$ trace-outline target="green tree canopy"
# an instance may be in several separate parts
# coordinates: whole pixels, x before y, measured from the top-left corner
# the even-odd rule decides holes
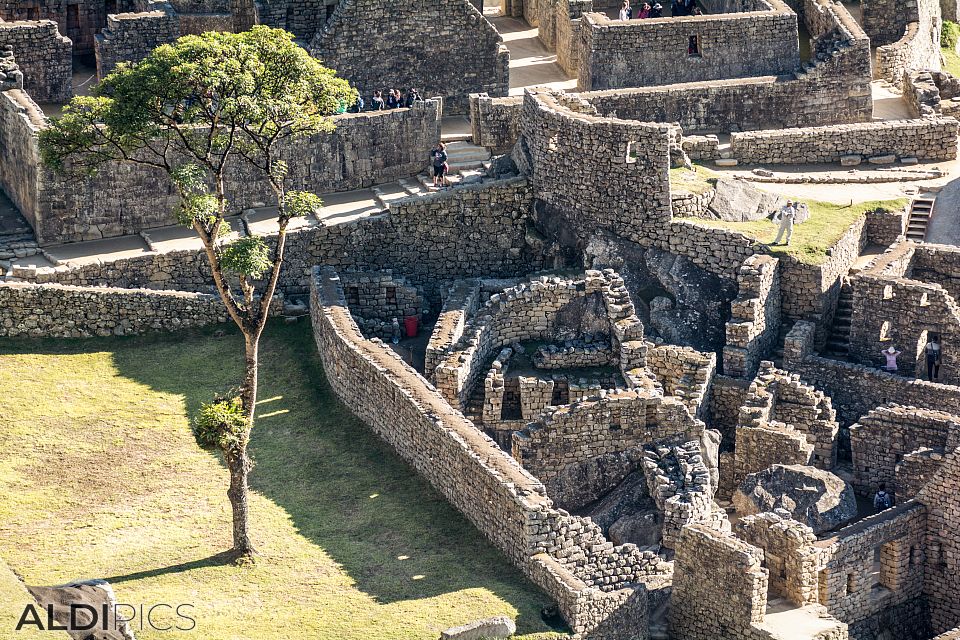
[[[92,96],[74,98],[61,116],[39,134],[43,162],[56,171],[77,174],[91,173],[111,160],[151,167],[166,173],[178,190],[177,220],[196,231],[203,243],[217,289],[231,317],[244,334],[245,377],[237,398],[204,406],[195,424],[198,443],[218,446],[224,454],[231,478],[228,494],[233,509],[234,551],[241,556],[253,555],[247,516],[247,477],[253,463],[245,451],[254,422],[258,381],[258,345],[278,282],[284,254],[287,227],[292,217],[306,215],[320,206],[320,198],[306,191],[287,191],[288,166],[283,155],[285,141],[334,129],[331,116],[356,100],[356,91],[293,42],[292,34],[259,25],[244,33],[209,33],[187,36],[157,48],[138,64],[121,64],[96,87]],[[226,174],[228,163],[243,165],[264,179],[278,207],[278,233],[276,239],[238,238],[228,241]]]

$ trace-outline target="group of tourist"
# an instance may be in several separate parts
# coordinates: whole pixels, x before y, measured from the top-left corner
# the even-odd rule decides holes
[[[630,4],[630,0],[623,0],[619,13],[619,20],[623,21],[635,19],[659,18],[663,16],[663,6],[656,0],[652,5],[648,2],[642,2],[635,14]],[[695,0],[674,0],[671,4],[671,15],[675,17],[695,15],[702,15],[702,11],[696,5]]]
[[[931,335],[924,349],[928,381],[938,381],[941,362],[941,346],[937,335]],[[902,353],[892,345],[882,351],[881,354],[885,360],[884,369],[889,372],[894,373],[898,371],[898,366],[897,359]]]
[[[368,104],[359,93],[355,104],[349,108],[342,104],[339,113],[349,112],[354,113],[365,111],[376,111],[401,108],[411,108],[415,103],[424,101],[418,89],[412,87],[407,93],[403,94],[397,89],[390,89],[385,98],[381,90],[374,91]]]

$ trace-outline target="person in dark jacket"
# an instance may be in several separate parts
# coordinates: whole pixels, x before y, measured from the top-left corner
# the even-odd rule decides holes
[[[385,110],[385,102],[382,95],[382,91],[378,90],[374,92],[371,102],[371,109],[374,111]]]
[[[431,152],[431,160],[433,171],[433,184],[437,187],[443,187],[445,178],[448,168],[447,162],[448,158],[448,154],[445,150],[445,143],[439,142],[435,148]]]
[[[399,90],[395,89],[391,89],[389,93],[386,101],[386,105],[387,109],[394,109],[402,107],[402,102]]]
[[[422,102],[423,100],[417,88],[411,88],[408,92],[405,97],[404,104],[405,107],[410,108],[417,102]]]

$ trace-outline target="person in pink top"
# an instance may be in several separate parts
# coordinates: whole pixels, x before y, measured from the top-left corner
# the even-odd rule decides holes
[[[884,369],[890,372],[895,372],[898,370],[897,361],[897,357],[902,353],[896,350],[892,344],[889,348],[881,352],[887,361]]]
[[[639,19],[645,19],[650,16],[651,6],[647,3],[643,3],[642,7],[639,11],[637,17]]]

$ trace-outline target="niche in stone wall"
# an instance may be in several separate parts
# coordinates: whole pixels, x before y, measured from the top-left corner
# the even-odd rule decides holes
[[[690,35],[688,42],[688,57],[702,57],[702,43],[701,36],[697,35]]]
[[[891,340],[891,332],[892,326],[890,321],[884,321],[881,326],[879,337],[880,342],[887,342]]]
[[[631,141],[627,143],[626,154],[626,163],[631,164],[636,164],[638,156],[637,147],[636,145],[639,144],[635,141]]]

